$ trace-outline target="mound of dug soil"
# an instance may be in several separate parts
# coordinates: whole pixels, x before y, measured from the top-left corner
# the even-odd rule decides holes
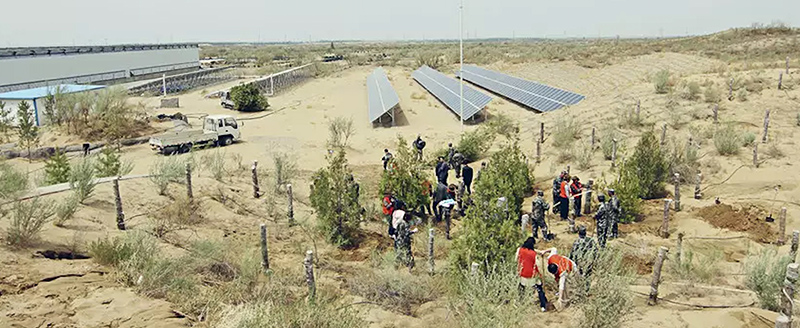
[[[746,232],[750,234],[752,239],[762,243],[770,243],[776,240],[777,234],[773,229],[772,225],[778,223],[769,223],[765,221],[766,213],[762,210],[752,205],[745,208],[737,208],[733,206],[725,204],[707,206],[699,210],[699,216],[715,227],[728,229],[734,231]]]

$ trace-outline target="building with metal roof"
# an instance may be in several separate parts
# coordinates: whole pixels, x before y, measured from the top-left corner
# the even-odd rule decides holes
[[[0,101],[4,104],[6,109],[11,109],[11,117],[16,123],[16,110],[21,102],[25,101],[29,103],[33,109],[36,125],[40,126],[45,124],[44,118],[39,112],[44,109],[46,97],[57,92],[63,94],[67,94],[91,91],[106,88],[106,86],[98,85],[77,85],[63,84],[59,85],[33,88],[29,89],[0,93]]]

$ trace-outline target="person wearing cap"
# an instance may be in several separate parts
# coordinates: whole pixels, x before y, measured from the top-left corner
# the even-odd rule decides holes
[[[573,175],[572,179],[572,183],[570,185],[570,190],[573,198],[573,205],[575,217],[582,217],[581,210],[582,198],[583,186],[580,182],[579,177]]]
[[[553,209],[554,213],[555,213],[557,209],[557,205],[561,203],[560,196],[560,192],[561,184],[566,174],[566,171],[562,171],[560,175],[553,180]]]
[[[519,284],[518,286],[521,300],[524,295],[526,287],[531,287],[537,292],[540,306],[542,312],[546,312],[547,303],[547,299],[544,292],[542,282],[542,277],[537,264],[537,260],[539,251],[535,250],[535,239],[529,236],[524,243],[518,249],[516,253],[517,265],[517,273],[519,277]]]
[[[396,230],[395,244],[396,252],[396,264],[406,266],[410,272],[413,268],[415,264],[412,249],[411,251],[412,235],[417,232],[417,228],[411,229],[411,213],[404,213],[397,223]]]
[[[608,205],[605,200],[605,195],[600,194],[602,195],[598,195],[598,199],[599,205],[594,217],[596,221],[596,236],[598,240],[598,243],[601,248],[605,248],[606,244],[606,240],[608,235],[608,228],[611,212]]]
[[[413,145],[417,151],[417,159],[420,161],[424,160],[423,159],[423,150],[426,146],[426,142],[423,140],[419,134],[413,143]]]
[[[382,158],[383,165],[383,169],[386,170],[388,169],[388,165],[391,160],[392,160],[393,156],[389,151],[388,149],[384,149],[384,155]]]
[[[568,293],[567,284],[567,279],[576,271],[577,265],[571,259],[556,253],[558,252],[554,248],[543,251],[543,254],[547,255],[547,269],[554,277],[558,285],[558,293],[556,294],[558,298],[557,304],[564,306],[569,300],[567,293]]]
[[[569,257],[571,259],[578,265],[579,271],[583,276],[588,277],[591,273],[591,272],[596,254],[596,246],[595,242],[592,238],[587,236],[586,226],[580,225],[578,228],[578,237],[573,244]]]
[[[543,236],[546,240],[548,237],[548,229],[545,218],[546,212],[549,208],[549,204],[543,199],[543,191],[539,190],[537,192],[537,196],[532,202],[532,206],[531,213],[532,219],[531,223],[532,235],[534,238],[538,238],[538,230],[541,228]]]
[[[471,187],[473,180],[473,170],[469,165],[469,163],[464,163],[464,164],[461,170],[461,174],[463,181],[464,182],[467,194],[472,194]]]
[[[620,205],[620,201],[616,195],[614,189],[608,189],[609,198],[610,198],[608,203],[610,212],[610,219],[609,232],[608,230],[609,237],[613,239],[618,238],[618,225],[620,221],[622,213],[622,209]]]

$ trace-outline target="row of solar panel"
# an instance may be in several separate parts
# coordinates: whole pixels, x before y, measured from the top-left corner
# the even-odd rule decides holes
[[[382,68],[378,67],[367,78],[368,102],[369,117],[371,122],[374,122],[399,104],[399,97],[391,85],[385,72]]]
[[[412,73],[412,77],[446,106],[463,120],[468,120],[480,112],[493,98],[465,85],[463,89],[463,113],[461,108],[460,85],[458,80],[449,77],[427,66],[423,66]]]

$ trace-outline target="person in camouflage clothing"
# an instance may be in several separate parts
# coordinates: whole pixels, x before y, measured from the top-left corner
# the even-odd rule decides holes
[[[550,205],[543,199],[543,191],[539,190],[537,193],[537,197],[533,200],[532,205],[532,211],[531,209],[532,217],[531,224],[532,234],[534,238],[538,238],[538,231],[540,227],[544,238],[547,239],[548,235],[548,228],[546,224],[545,218],[546,212],[549,208]]]
[[[416,230],[411,230],[409,220],[411,214],[406,214],[403,219],[399,221],[396,228],[395,245],[397,251],[396,256],[396,261],[397,265],[402,265],[408,267],[409,271],[414,267],[414,260],[411,248],[412,235]]]
[[[618,238],[618,225],[620,221],[622,212],[619,199],[615,194],[615,190],[609,188],[608,193],[610,198],[608,203],[611,215],[608,230],[608,236],[613,239]]]
[[[577,264],[580,272],[583,276],[588,277],[591,273],[597,250],[595,242],[591,237],[587,237],[586,227],[583,225],[578,226],[578,237],[573,244],[569,257],[571,259]]]
[[[609,204],[605,202],[605,195],[598,195],[598,199],[599,205],[598,209],[595,215],[596,225],[596,234],[598,241],[598,243],[601,248],[605,248],[608,234],[608,229],[611,217],[611,212]]]

